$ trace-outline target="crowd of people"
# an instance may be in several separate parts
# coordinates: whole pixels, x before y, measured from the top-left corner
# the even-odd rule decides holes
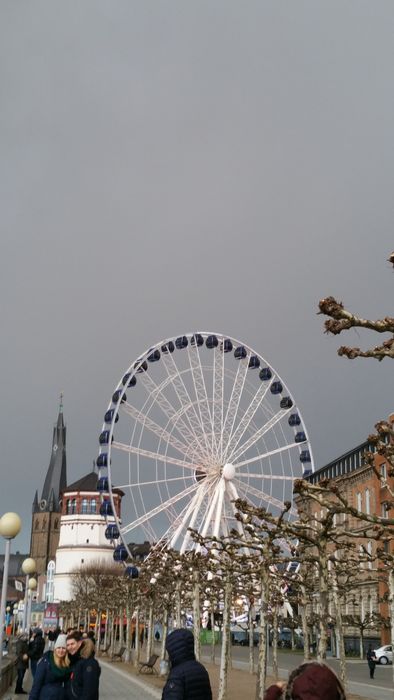
[[[100,666],[95,657],[95,641],[93,633],[69,629],[65,634],[59,629],[47,636],[49,649],[45,652],[45,640],[41,629],[35,628],[29,637],[22,632],[18,636],[16,649],[17,657],[17,676],[15,694],[28,694],[23,688],[24,675],[30,663],[33,683],[28,700],[99,700],[99,690]],[[186,629],[178,629],[167,635],[166,648],[170,662],[170,671],[163,690],[162,700],[212,700],[212,694],[208,672],[195,658],[193,633]],[[287,683],[279,682],[269,687],[264,696],[264,700],[345,700],[346,696],[343,686],[334,672],[324,664],[315,661],[302,664],[290,673]]]
[[[86,632],[70,629],[65,633],[58,629],[48,634],[48,651],[45,652],[45,640],[41,628],[35,628],[30,635],[21,632],[18,636],[16,645],[17,665],[17,674],[15,694],[29,694],[23,688],[23,683],[26,671],[30,665],[33,682],[29,696],[29,700],[92,700],[98,700],[99,694],[99,680],[101,671],[100,666],[95,657],[95,640],[92,632]]]

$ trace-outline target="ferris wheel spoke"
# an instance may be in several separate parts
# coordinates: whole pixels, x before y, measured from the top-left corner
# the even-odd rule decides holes
[[[241,537],[245,535],[242,524],[236,516],[237,510],[234,501],[238,500],[240,496],[239,495],[235,485],[233,481],[229,481],[226,485],[229,500],[231,509],[233,513],[234,519],[235,517],[236,528]],[[249,554],[249,548],[245,548],[245,552]]]
[[[190,529],[194,529],[195,523],[197,516],[207,492],[207,485],[204,481],[191,500],[187,507],[183,518],[172,537],[170,543],[170,548],[174,548],[183,530],[187,528],[183,542],[180,549],[181,555],[186,549],[191,537]]]
[[[151,481],[143,482],[136,482],[124,484],[117,484],[117,488],[122,490],[128,488],[137,488],[145,486],[155,485],[165,483],[182,481],[186,479],[195,479],[195,474],[191,475],[184,475],[180,477],[173,477],[165,479],[156,479]]]
[[[226,461],[230,462],[232,461],[233,453],[249,426],[256,412],[264,401],[272,381],[272,378],[269,384],[261,384],[259,388],[231,436],[226,457]]]
[[[133,454],[155,460],[158,460],[164,463],[169,463],[183,468],[190,469],[194,471],[201,468],[202,466],[174,458],[167,455],[154,452],[122,443],[113,441],[112,448],[131,454]]]
[[[290,443],[274,450],[270,450],[263,454],[260,454],[242,462],[236,463],[233,466],[237,469],[242,466],[256,462],[270,457],[295,448],[299,448],[299,443]]]
[[[213,417],[213,432],[212,449],[214,446],[214,442],[216,445],[216,458],[219,459],[219,457],[221,446],[221,433],[223,425],[223,408],[224,386],[224,363],[225,353],[217,347],[214,350],[213,381],[213,405],[212,409]]]
[[[185,413],[187,419],[191,430],[200,446],[203,453],[207,456],[209,455],[209,446],[202,419],[197,411],[173,358],[172,354],[168,354],[163,357],[164,365],[169,376],[171,376],[173,386],[181,406],[188,405],[193,409]],[[198,409],[200,412],[200,407],[198,402]]]
[[[146,372],[142,374],[141,381],[147,392],[149,392],[166,417],[174,424],[183,441],[187,443],[191,443],[196,441],[196,436],[183,419],[184,418],[174,421],[177,414],[177,411],[164,395],[163,391],[165,387],[172,383],[172,377],[168,376],[166,380],[161,385],[157,385],[151,377]]]
[[[204,433],[205,441],[206,446],[209,452],[212,452],[213,430],[213,423],[210,410],[206,386],[199,353],[197,344],[188,346],[188,353],[195,394],[196,392],[197,402],[201,425]]]
[[[124,402],[121,406],[121,410],[131,417],[137,422],[154,434],[161,440],[163,440],[169,445],[170,445],[183,455],[187,449],[187,444],[180,441],[165,429],[152,420],[146,415],[143,414],[128,402]]]
[[[224,463],[226,459],[228,449],[228,445],[234,426],[234,424],[238,410],[240,401],[246,378],[249,364],[250,351],[245,358],[239,360],[239,364],[230,399],[228,406],[221,436],[221,459]]]
[[[300,477],[296,476],[272,475],[271,474],[255,473],[243,472],[237,469],[236,476],[237,474],[237,478],[245,477],[250,478],[263,480],[266,479],[272,481],[278,480],[279,481],[293,481]]]
[[[197,482],[176,495],[167,500],[135,520],[131,523],[119,529],[122,536],[126,535],[131,531],[140,526],[150,522],[153,518],[164,510],[168,509],[179,501],[188,496],[197,490],[199,484]]]
[[[268,432],[288,413],[288,409],[281,409],[274,415],[262,426],[251,435],[249,439],[240,446],[232,455],[232,463],[236,462],[236,460],[258,441]]]
[[[239,488],[239,490],[243,492],[245,496],[252,495],[259,499],[260,501],[263,500],[267,502],[267,504],[271,504],[282,510],[284,507],[284,503],[278,499],[271,495],[269,495],[263,491],[255,488],[250,485],[246,485],[238,480],[235,481]],[[290,512],[293,515],[297,515],[297,511],[295,509],[291,509]]]

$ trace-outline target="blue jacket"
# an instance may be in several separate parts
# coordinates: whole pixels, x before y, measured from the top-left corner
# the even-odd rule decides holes
[[[66,692],[67,700],[98,700],[99,696],[99,680],[101,672],[101,668],[95,657],[86,658],[82,658],[78,652],[71,657],[71,675],[69,680],[66,685]]]
[[[30,693],[29,700],[65,700],[65,682],[70,674],[66,673],[62,676],[57,675],[53,667],[54,665],[52,660],[54,652],[48,651],[41,659],[38,664],[32,688]]]
[[[212,700],[212,695],[209,676],[204,666],[195,659],[194,648],[194,638],[192,632],[186,629],[177,629],[168,635],[166,642],[166,647],[169,657],[171,665],[171,670],[163,690],[162,700]]]

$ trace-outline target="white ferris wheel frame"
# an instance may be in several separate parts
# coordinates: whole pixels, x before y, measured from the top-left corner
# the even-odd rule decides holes
[[[219,333],[201,331],[184,334],[188,341],[187,347],[163,354],[161,348],[175,342],[175,337],[163,340],[148,349],[127,369],[114,390],[119,393],[117,401],[109,403],[108,410],[113,409],[114,415],[109,428],[108,444],[100,446],[100,453],[107,453],[107,467],[98,469],[100,474],[107,472],[111,505],[123,544],[131,557],[125,536],[142,525],[148,531],[155,547],[179,547],[181,554],[191,547],[200,548],[191,541],[190,529],[197,529],[202,536],[221,537],[229,532],[226,509],[235,515],[234,500],[251,496],[263,499],[279,509],[284,503],[248,482],[255,480],[294,480],[303,474],[281,475],[242,472],[242,468],[294,450],[295,453],[307,448],[310,455],[309,470],[314,471],[313,455],[307,431],[300,411],[290,391],[276,370],[258,353],[241,341]],[[111,456],[117,450],[128,453],[130,473],[130,457],[142,457],[180,468],[182,472],[179,481],[190,478],[192,484],[171,497],[167,484],[177,481],[177,477],[141,483],[119,484],[112,483]],[[169,498],[124,526],[116,513],[113,490],[128,487],[139,488],[165,482]],[[245,459],[245,453],[258,442],[294,410],[299,417],[306,441],[287,443]],[[256,427],[253,422],[254,416],[262,405],[274,381],[279,382],[292,402],[291,408],[281,408],[262,425]],[[237,421],[237,415],[247,380],[251,356],[256,356],[273,374],[266,382],[261,381],[241,419]],[[226,339],[232,343],[232,353],[236,347],[245,347],[246,357],[238,360],[237,370],[232,370],[230,378],[235,374],[228,405],[224,405],[225,383],[230,371],[224,367],[226,352],[219,348]],[[133,375],[144,385],[147,395],[143,408],[137,409],[128,401],[121,403]],[[113,440],[115,419],[121,412],[134,420],[134,426],[129,445]],[[137,372],[156,349],[160,351],[160,361],[164,365],[167,377],[158,385],[147,371]],[[213,362],[208,368],[202,364],[198,344],[191,345],[191,338],[200,336],[205,340],[212,335],[218,339],[218,345],[208,351],[214,353]],[[151,525],[152,519],[164,510],[174,517],[167,530],[158,537]],[[151,431],[165,448],[163,452],[144,449],[140,445],[145,430]],[[180,371],[174,358],[178,352],[188,353],[189,366]],[[161,425],[148,416],[154,403],[166,418]],[[171,385],[181,407],[175,408],[163,392]],[[194,402],[183,378],[186,372],[191,373],[195,395]],[[204,369],[213,373],[210,395],[204,376]],[[137,424],[142,427],[137,445],[132,444]],[[186,503],[178,513],[174,507],[185,498]],[[180,457],[167,454],[170,446]],[[242,533],[242,524],[235,519],[235,525]],[[252,425],[254,431],[242,442]],[[245,476],[249,477],[247,485],[241,480]],[[102,431],[108,430],[108,423],[104,423]],[[185,477],[185,471],[191,476]]]

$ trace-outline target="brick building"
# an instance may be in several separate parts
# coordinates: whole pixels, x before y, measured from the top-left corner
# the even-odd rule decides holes
[[[376,451],[373,445],[366,441],[308,476],[309,481],[316,484],[325,479],[334,479],[340,487],[342,494],[352,506],[367,514],[388,517],[390,508],[390,500],[389,488],[394,489],[394,478],[389,475],[388,465],[382,456],[375,454],[374,465],[381,476],[380,480],[372,467],[365,463],[364,453]],[[377,546],[383,546],[372,540],[366,540],[360,535],[360,539],[356,539],[356,545],[362,553],[372,556],[371,560],[363,562],[354,577],[354,588],[347,597],[342,610],[343,614],[361,622],[369,617],[372,623],[365,630],[365,640],[385,644],[390,643],[390,629],[373,619],[374,615],[380,614],[384,619],[388,619],[388,606],[386,600],[388,589],[382,567],[375,559]],[[347,626],[347,646],[356,650],[359,644],[359,628]],[[343,523],[355,533],[360,528],[360,521],[348,515]],[[386,551],[394,552],[394,541],[384,543]],[[310,508],[318,520],[317,503]],[[394,415],[391,415],[389,420],[394,423]]]

